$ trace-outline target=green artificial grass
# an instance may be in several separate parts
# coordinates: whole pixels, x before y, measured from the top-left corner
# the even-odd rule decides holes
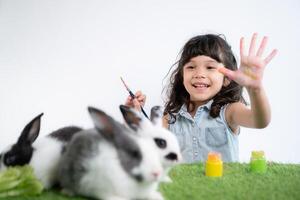
[[[173,184],[161,184],[161,190],[166,199],[171,200],[196,200],[200,199],[211,200],[228,200],[238,199],[249,200],[262,200],[264,199],[269,200],[276,199],[281,200],[296,199],[300,199],[300,165],[268,163],[268,171],[264,174],[256,174],[249,171],[249,164],[228,163],[224,164],[223,173],[223,177],[218,178],[208,177],[204,175],[205,168],[204,164],[182,165],[172,170],[170,174],[173,180]]]
[[[256,174],[249,171],[249,164],[231,163],[224,163],[223,177],[218,178],[206,177],[204,174],[204,164],[179,165],[171,170],[170,175],[173,181],[172,183],[162,183],[160,186],[160,190],[166,200],[214,200],[212,199],[221,200],[227,200],[241,199],[246,200],[250,199],[257,200],[270,200],[274,199],[283,200],[300,199],[300,164],[285,164],[269,163],[267,172],[264,174]],[[41,196],[31,197],[23,197],[7,198],[7,200],[48,200],[52,199],[59,200],[83,200],[87,198],[75,198],[67,197],[54,190],[49,191],[44,191]]]

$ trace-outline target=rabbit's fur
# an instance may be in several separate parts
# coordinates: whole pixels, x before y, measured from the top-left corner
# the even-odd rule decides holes
[[[95,125],[95,129],[86,130],[82,131],[75,136],[67,146],[61,160],[59,172],[61,186],[70,193],[78,194],[104,200],[111,199],[164,199],[157,190],[159,181],[163,173],[163,169],[155,143],[151,137],[145,137],[140,135],[135,131],[121,124],[100,110],[90,107],[89,111]],[[124,106],[120,106],[121,111],[128,115],[123,117],[139,115],[132,110]],[[143,124],[136,123],[136,130]]]
[[[66,127],[53,132],[45,137],[38,139],[42,114],[37,116],[25,126],[18,139],[16,143],[11,145],[5,150],[0,154],[0,172],[8,167],[20,166],[28,164],[33,167],[35,175],[42,183],[44,187],[48,189],[57,183],[57,167],[62,151],[64,145],[71,139],[74,134],[82,129],[78,127]]]

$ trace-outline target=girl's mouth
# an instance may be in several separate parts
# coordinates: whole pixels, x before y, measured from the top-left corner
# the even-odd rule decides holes
[[[201,83],[195,83],[191,85],[195,88],[199,88],[199,89],[203,88],[207,88],[211,86],[209,84]]]

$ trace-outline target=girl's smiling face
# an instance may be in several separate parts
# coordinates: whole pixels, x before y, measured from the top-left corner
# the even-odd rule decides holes
[[[218,62],[210,57],[201,55],[202,56],[197,56],[190,59],[190,61],[183,66],[183,84],[190,96],[190,100],[194,102],[198,106],[202,105],[206,103],[210,100],[221,90],[222,86],[228,85],[229,81],[223,77],[225,76],[218,71],[218,67],[224,65]]]

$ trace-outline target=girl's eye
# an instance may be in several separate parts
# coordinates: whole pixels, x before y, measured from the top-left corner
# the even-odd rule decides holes
[[[195,67],[190,65],[185,67],[188,69],[194,69]]]
[[[207,69],[212,70],[216,69],[216,67],[212,66],[207,66]]]

